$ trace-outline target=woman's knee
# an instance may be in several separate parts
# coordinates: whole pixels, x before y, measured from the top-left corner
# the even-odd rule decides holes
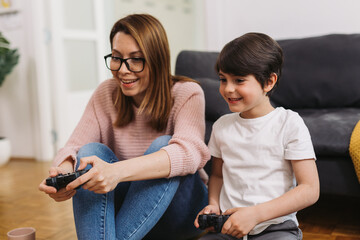
[[[167,146],[168,144],[168,143],[172,137],[171,135],[164,135],[155,139],[151,144],[144,154],[144,155],[152,153],[158,151],[163,147]]]
[[[107,151],[108,147],[107,146],[101,143],[95,142],[91,143],[89,143],[82,146],[79,150],[77,154],[78,157],[80,158],[89,156],[98,155],[99,153],[104,151],[105,148]]]
[[[93,142],[95,143],[89,143],[85,145],[80,148],[77,154],[77,158],[78,162],[79,162],[81,158],[92,156],[96,156],[98,157],[104,161],[111,163],[117,161],[118,161],[117,158],[112,150],[107,146],[101,143]]]

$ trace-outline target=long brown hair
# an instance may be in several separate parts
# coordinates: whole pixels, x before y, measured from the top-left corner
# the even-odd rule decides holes
[[[156,130],[161,131],[166,128],[167,123],[173,103],[171,93],[171,89],[174,82],[192,80],[182,77],[176,77],[171,75],[170,57],[170,53],[168,41],[166,33],[162,25],[157,19],[150,15],[146,14],[133,14],[118,20],[114,25],[110,34],[110,43],[113,48],[113,39],[117,32],[123,32],[132,36],[138,44],[143,54],[149,70],[149,85],[146,91],[145,96],[139,108],[139,112],[147,114],[150,118],[150,125]],[[133,101],[131,97],[125,96],[122,92],[119,85],[114,102],[116,108],[118,112],[117,118],[114,125],[119,127],[128,125],[134,118],[134,114],[132,105]]]

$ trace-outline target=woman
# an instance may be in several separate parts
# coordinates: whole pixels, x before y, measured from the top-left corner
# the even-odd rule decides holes
[[[210,157],[207,147],[203,141],[205,129],[204,116],[204,96],[200,86],[191,79],[172,76],[170,72],[170,54],[166,34],[160,22],[152,16],[144,14],[134,14],[121,19],[115,23],[110,33],[111,53],[105,57],[106,65],[112,72],[113,78],[104,82],[98,87],[90,100],[80,121],[64,148],[59,151],[50,170],[50,176],[88,168],[88,172],[57,192],[55,188],[46,186],[45,179],[38,188],[57,201],[62,201],[73,198],[74,215],[77,234],[79,239],[170,239],[184,239],[196,236],[199,232],[192,223],[197,214],[207,203],[207,190],[197,171],[202,168]],[[82,184],[82,188],[75,190]]]

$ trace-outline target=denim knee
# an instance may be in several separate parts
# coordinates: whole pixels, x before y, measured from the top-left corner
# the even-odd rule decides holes
[[[155,139],[151,144],[144,154],[145,155],[158,151],[163,147],[167,146],[168,144],[168,143],[172,137],[171,135],[164,135]]]
[[[78,152],[77,155],[78,158],[82,158],[84,157],[96,155],[97,156],[100,152],[107,151],[107,149],[111,151],[107,146],[101,143],[95,142],[91,143],[89,143],[81,147]]]
[[[80,163],[80,159],[84,157],[95,156],[99,157],[101,159],[106,162],[111,163],[119,160],[117,158],[111,149],[107,146],[101,143],[93,142],[94,143],[89,143],[85,145],[80,148],[77,154],[77,164],[76,169]]]

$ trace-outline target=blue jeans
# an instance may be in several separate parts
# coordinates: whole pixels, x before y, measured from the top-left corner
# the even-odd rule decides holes
[[[77,235],[78,239],[95,240],[106,239],[111,240],[116,239],[120,240],[125,239],[137,240],[144,239],[185,239],[194,237],[201,233],[201,230],[195,228],[193,222],[198,212],[208,204],[207,195],[207,189],[201,180],[198,174],[178,177],[129,182],[122,182],[112,191],[105,194],[99,194],[80,188],[73,198],[73,209]],[[106,162],[113,163],[118,161],[117,156],[106,146],[99,143],[91,143],[82,147],[79,151],[77,157],[77,169],[81,158],[95,155]],[[156,139],[151,145],[145,153],[146,154],[158,151],[162,147],[167,145],[172,136],[163,136]],[[91,168],[90,164],[86,168]]]

